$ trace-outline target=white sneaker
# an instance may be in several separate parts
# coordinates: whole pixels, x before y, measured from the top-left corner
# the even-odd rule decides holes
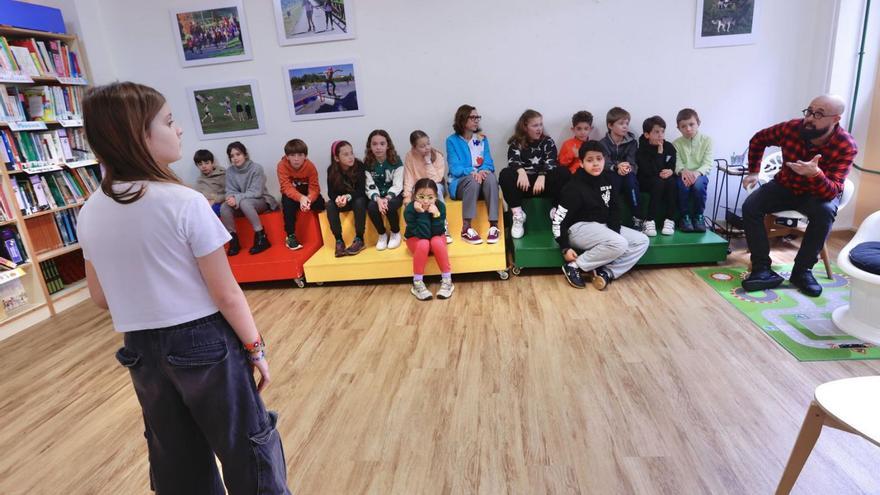
[[[674,234],[675,228],[675,222],[669,219],[665,219],[661,232],[662,235],[670,236]]]
[[[450,299],[454,290],[454,285],[451,280],[451,278],[447,279],[442,279],[440,289],[438,290],[437,297],[439,299]]]
[[[444,233],[446,238],[446,242],[447,244],[451,244],[453,242],[453,238],[451,234],[449,232],[448,225],[448,221],[446,221],[445,224],[444,229]]]
[[[390,235],[390,238],[387,244],[387,249],[395,249],[399,247],[401,243],[401,235],[398,231],[397,233],[392,232]]]
[[[655,222],[654,220],[648,220],[644,222],[643,229],[643,233],[649,237],[653,237],[657,236],[657,232]]]
[[[411,290],[411,292],[418,300],[423,301],[432,299],[433,297],[432,293],[428,289],[423,281],[414,281]]]
[[[379,235],[378,240],[376,246],[377,251],[381,251],[385,250],[388,246],[388,234],[387,233]]]
[[[557,210],[557,209],[558,208],[554,207],[550,210],[549,214],[551,222],[554,220]]]
[[[522,238],[524,234],[524,226],[527,216],[523,211],[520,215],[514,214],[512,218],[512,222],[511,233],[512,238],[517,239]]]

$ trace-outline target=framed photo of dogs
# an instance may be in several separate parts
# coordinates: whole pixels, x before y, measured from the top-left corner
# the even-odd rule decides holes
[[[759,0],[697,0],[695,28],[695,48],[700,48],[754,44],[758,18],[757,11]]]

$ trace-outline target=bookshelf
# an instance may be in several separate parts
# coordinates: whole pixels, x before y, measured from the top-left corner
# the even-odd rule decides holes
[[[80,302],[88,297],[82,253],[76,235],[76,219],[80,208],[88,197],[100,186],[101,170],[87,144],[82,126],[81,101],[87,85],[86,64],[76,36],[0,26],[0,180],[0,266],[0,340],[27,328]]]

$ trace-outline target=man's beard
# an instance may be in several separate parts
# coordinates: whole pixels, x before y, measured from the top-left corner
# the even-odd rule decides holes
[[[806,140],[810,140],[815,139],[821,136],[827,132],[830,128],[830,126],[825,128],[816,128],[818,127],[808,128],[806,126],[806,122],[802,122],[799,127],[798,131],[802,139]]]

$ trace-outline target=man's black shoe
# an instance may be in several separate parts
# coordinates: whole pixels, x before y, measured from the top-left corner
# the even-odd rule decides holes
[[[822,292],[822,287],[814,277],[811,270],[804,270],[802,271],[793,271],[789,278],[789,282],[804,294],[810,297],[818,297]]]
[[[571,286],[575,288],[582,289],[585,287],[585,283],[581,277],[579,268],[575,267],[566,264],[562,266],[562,270],[568,282]]]
[[[742,281],[741,285],[746,292],[750,292],[773,289],[779,286],[784,281],[783,277],[769,268],[758,267],[754,267],[752,271],[747,278]]]

